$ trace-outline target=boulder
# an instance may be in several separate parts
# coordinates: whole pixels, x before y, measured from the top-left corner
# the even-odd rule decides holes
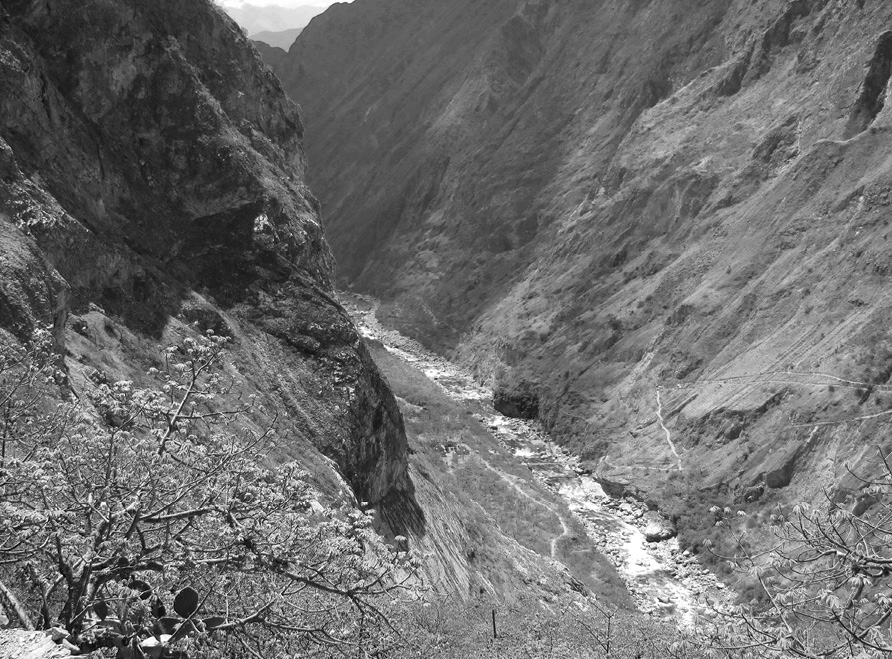
[[[677,530],[672,522],[667,519],[657,511],[649,511],[644,515],[645,527],[644,531],[645,539],[649,542],[659,542],[667,540],[677,535]]]
[[[61,659],[72,655],[68,648],[56,644],[47,633],[21,630],[0,630],[0,659]]]

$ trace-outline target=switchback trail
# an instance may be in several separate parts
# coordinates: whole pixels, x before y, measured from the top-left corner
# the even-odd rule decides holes
[[[492,408],[492,392],[477,384],[471,375],[443,358],[430,352],[417,342],[382,326],[374,315],[378,304],[370,298],[356,296],[356,304],[342,300],[364,337],[381,342],[389,352],[420,371],[437,383],[452,399],[462,403],[518,461],[526,465],[540,482],[563,498],[569,509],[582,523],[588,535],[606,556],[612,560],[639,609],[659,616],[674,617],[681,626],[694,626],[697,613],[709,611],[706,598],[715,603],[727,597],[723,586],[687,552],[681,552],[676,538],[656,543],[647,542],[645,536],[644,505],[632,500],[610,499],[594,479],[582,471],[578,460],[553,443],[537,423],[505,417]],[[529,496],[521,487],[512,482],[519,496]],[[559,538],[554,539],[551,549],[554,555]]]

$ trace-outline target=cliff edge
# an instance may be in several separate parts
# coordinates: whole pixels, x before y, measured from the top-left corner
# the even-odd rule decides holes
[[[343,496],[342,476],[358,500],[372,503],[407,490],[405,431],[398,406],[347,316],[332,294],[332,260],[319,219],[319,205],[304,184],[303,128],[298,111],[238,27],[208,0],[61,2],[2,0],[0,7],[0,324],[4,341],[26,341],[37,324],[51,324],[76,394],[92,380],[142,379],[164,349],[192,332],[212,331],[231,337],[230,353],[242,379],[234,385],[279,412],[279,435],[285,439],[272,455],[302,460],[320,488],[334,496]]]

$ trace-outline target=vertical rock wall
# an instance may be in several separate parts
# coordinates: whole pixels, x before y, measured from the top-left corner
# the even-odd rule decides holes
[[[0,327],[24,341],[36,323],[53,323],[75,387],[86,387],[89,372],[103,371],[111,378],[139,379],[164,347],[191,332],[213,329],[232,337],[232,355],[245,394],[258,392],[269,408],[281,412],[279,458],[298,457],[334,495],[339,485],[322,454],[332,459],[359,499],[373,502],[406,488],[406,442],[399,409],[356,332],[332,294],[332,259],[320,223],[318,204],[304,184],[303,128],[298,111],[237,26],[208,0],[112,1],[3,0],[0,4],[0,270]]]

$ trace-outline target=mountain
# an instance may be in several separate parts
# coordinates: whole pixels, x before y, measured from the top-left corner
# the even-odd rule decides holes
[[[281,48],[268,45],[268,44],[262,41],[252,41],[252,43],[264,61],[268,66],[273,67],[287,55],[286,51]]]
[[[208,0],[101,0],[88,4],[0,0],[0,348],[26,345],[36,328],[49,326],[66,374],[66,395],[82,404],[86,415],[96,387],[121,381],[150,388],[152,367],[163,366],[165,352],[210,331],[229,338],[229,396],[257,402],[239,423],[263,436],[274,422],[278,438],[266,448],[270,464],[297,461],[320,499],[336,506],[374,508],[379,531],[424,551],[420,572],[430,583],[463,599],[486,592],[499,598],[523,588],[534,596],[571,598],[588,589],[611,593],[616,605],[629,606],[629,598],[614,569],[587,539],[577,540],[567,507],[512,459],[470,414],[457,408],[428,380],[426,399],[447,410],[451,422],[425,416],[428,436],[441,443],[463,435],[476,452],[500,456],[505,482],[485,489],[487,461],[449,474],[434,446],[410,445],[398,402],[332,287],[334,262],[323,234],[318,202],[305,183],[304,127],[298,111],[238,26]],[[507,501],[522,490],[542,522],[501,529],[494,517],[498,512],[517,519]],[[491,511],[463,490],[462,478],[499,502]],[[573,573],[552,559],[565,556],[589,558]]]
[[[254,39],[258,33],[289,31],[306,26],[313,17],[325,11],[326,7],[307,5],[294,7],[275,5],[260,6],[246,3],[228,6],[224,4],[223,9]]]
[[[303,28],[299,27],[281,31],[263,31],[248,35],[252,40],[262,42],[272,47],[278,48],[287,51],[291,46]],[[263,61],[267,61],[266,56]]]
[[[886,104],[892,57],[892,7],[879,0],[700,0],[688,4],[633,0],[497,0],[489,3],[367,0],[333,7],[310,24],[275,69],[289,95],[300,99],[308,129],[309,181],[321,199],[341,282],[384,299],[378,317],[460,361],[497,387],[496,401],[505,411],[539,418],[561,442],[582,456],[612,491],[635,493],[681,518],[681,536],[701,540],[713,524],[705,508],[720,502],[764,511],[777,503],[820,498],[825,490],[841,501],[864,485],[851,475],[876,471],[878,450],[888,454],[887,428],[892,408],[889,272],[892,111]]]
[[[37,324],[50,323],[76,391],[89,391],[96,379],[142,381],[162,350],[194,332],[209,330],[231,337],[233,360],[240,366],[242,395],[257,395],[282,413],[281,430],[289,439],[278,456],[301,458],[325,494],[340,498],[346,483],[360,500],[375,501],[408,493],[405,429],[396,402],[344,311],[333,296],[331,255],[323,237],[317,202],[304,184],[303,126],[297,110],[236,25],[206,1],[163,0],[149,4],[133,0],[55,5],[4,0],[0,6],[0,259],[0,323],[4,342],[24,342]]]

